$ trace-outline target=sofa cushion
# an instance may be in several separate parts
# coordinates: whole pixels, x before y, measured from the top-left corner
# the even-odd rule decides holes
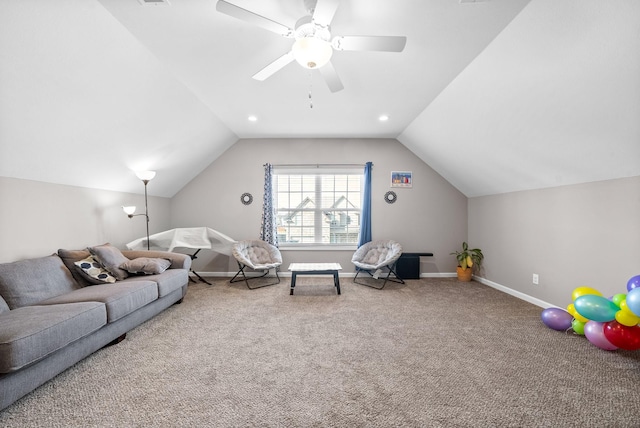
[[[36,304],[40,301],[77,290],[81,287],[74,279],[60,257],[55,255],[45,257],[30,259],[10,263],[0,264],[0,293],[10,309]]]
[[[158,287],[156,283],[151,281],[126,281],[113,284],[101,284],[82,288],[69,293],[39,302],[40,305],[47,305],[68,303],[87,302],[91,301],[105,303],[107,312],[107,322],[111,323],[133,312],[158,298]]]
[[[161,273],[168,269],[172,262],[168,259],[158,258],[141,257],[132,260],[128,260],[119,267],[133,274],[143,274],[148,275]]]
[[[7,304],[4,299],[0,295],[0,313],[6,312],[10,310]]]
[[[128,272],[125,270],[120,268],[121,265],[129,260],[123,255],[119,249],[108,243],[101,245],[88,248],[89,252],[97,259],[99,263],[103,266],[118,280],[122,280],[128,277]]]
[[[75,262],[75,266],[87,280],[93,284],[108,283],[116,283],[116,278],[98,262],[95,260],[94,256],[90,255],[86,258]]]
[[[8,373],[19,369],[40,360],[71,343],[97,330],[106,324],[106,312],[104,304],[96,302],[79,303],[44,306],[29,306],[16,309],[0,314],[0,369],[0,373]]]
[[[132,281],[138,281],[142,280],[147,281],[155,281],[157,284],[159,296],[161,298],[186,285],[189,281],[188,270],[180,269],[170,269],[158,275],[131,276],[124,281],[124,283]]]

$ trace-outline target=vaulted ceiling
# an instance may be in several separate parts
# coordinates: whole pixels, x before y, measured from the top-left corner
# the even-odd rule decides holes
[[[491,0],[471,2],[455,0],[342,0],[330,27],[333,35],[404,35],[408,40],[402,53],[335,51],[331,60],[345,88],[332,94],[318,72],[306,70],[293,62],[263,82],[250,77],[291,48],[292,40],[215,11],[217,0],[173,0],[155,5],[144,0],[4,0],[0,2],[0,176],[129,192],[141,191],[133,170],[153,169],[159,172],[149,193],[170,198],[240,138],[296,138],[313,137],[396,138],[468,196],[475,196],[640,175],[640,3],[636,0]],[[303,0],[228,0],[234,4],[291,27],[306,13]],[[390,118],[383,123],[377,119],[384,114]]]

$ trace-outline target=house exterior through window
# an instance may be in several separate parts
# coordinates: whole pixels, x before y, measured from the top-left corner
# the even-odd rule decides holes
[[[311,167],[273,167],[273,185],[276,211],[279,246],[332,245],[357,245],[360,223],[363,177],[362,167],[358,168],[351,167],[345,168],[333,167],[329,168]]]

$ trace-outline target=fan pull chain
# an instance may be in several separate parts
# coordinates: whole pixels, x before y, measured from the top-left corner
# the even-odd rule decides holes
[[[310,109],[313,109],[312,88],[313,90],[312,81],[312,74],[310,70],[309,73],[309,93],[308,98],[309,96]]]

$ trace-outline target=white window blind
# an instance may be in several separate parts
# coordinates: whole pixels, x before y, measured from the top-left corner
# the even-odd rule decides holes
[[[363,178],[363,166],[317,165],[299,165],[273,166],[273,185],[277,220],[278,238],[280,246],[337,245],[348,245],[357,244],[360,224]]]

